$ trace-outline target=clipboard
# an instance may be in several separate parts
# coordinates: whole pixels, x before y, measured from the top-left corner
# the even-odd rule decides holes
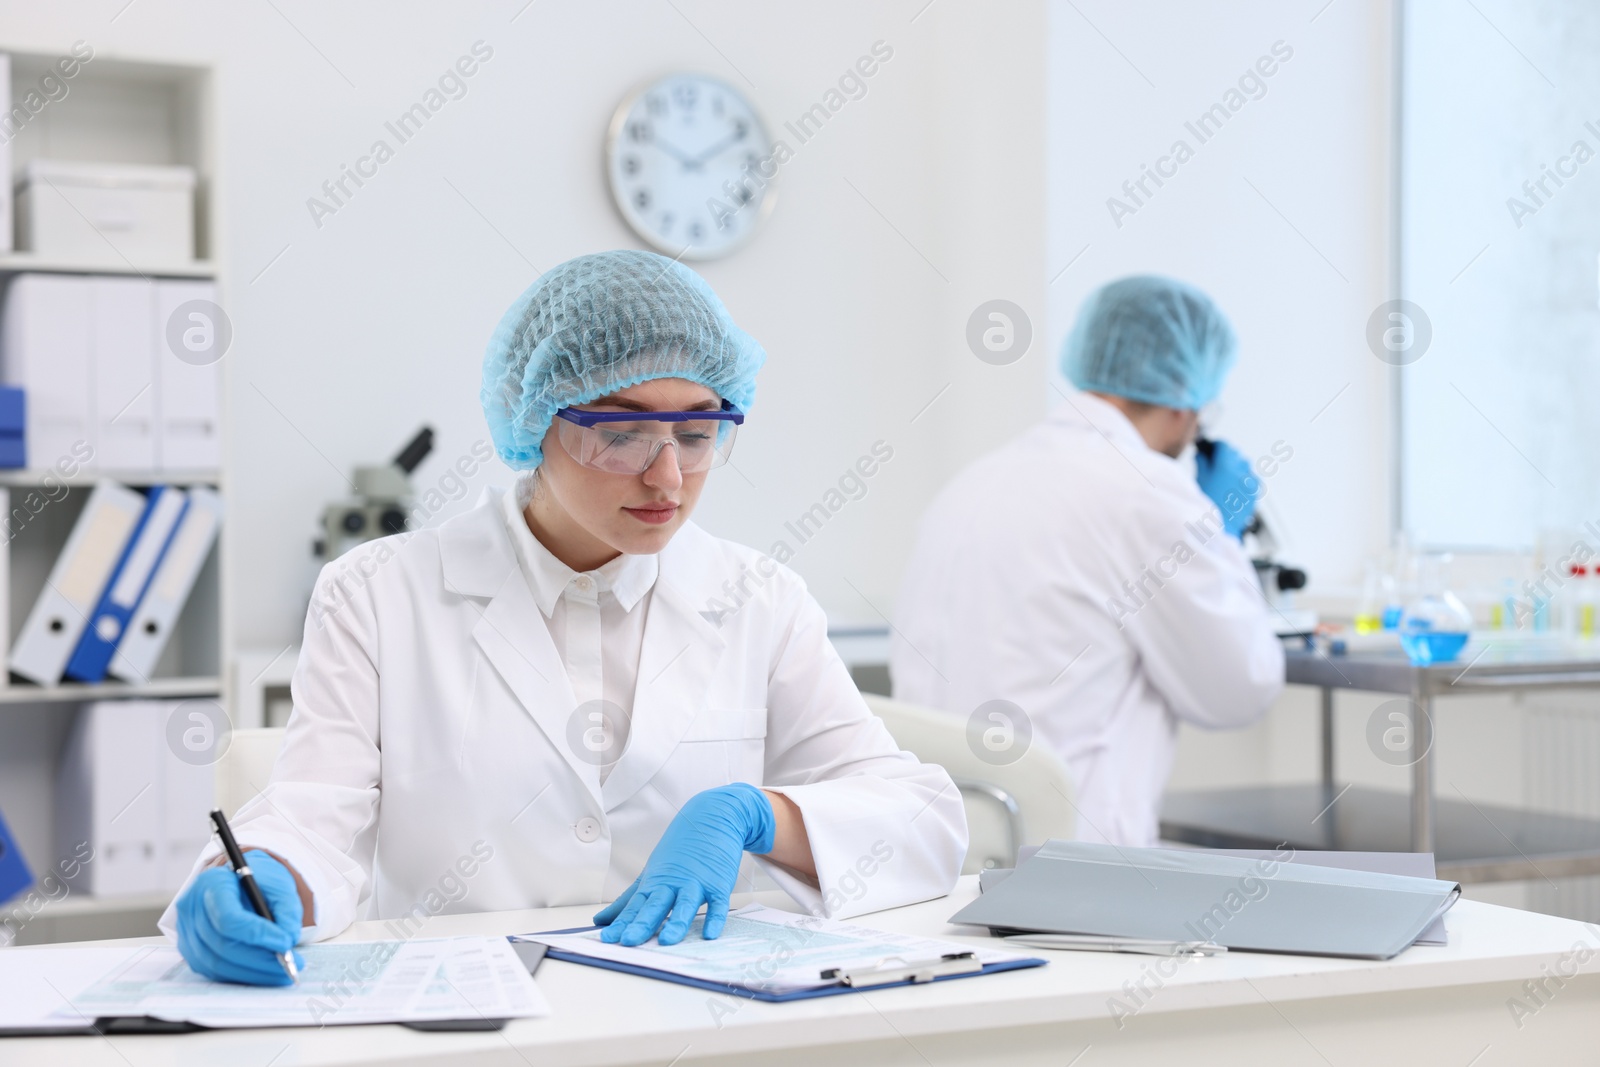
[[[11,1037],[89,1036],[121,1036],[143,1034],[179,1034],[221,1029],[181,1020],[169,1020],[146,1016],[104,1016],[87,1023],[57,1025],[0,1027],[0,1039]],[[370,1025],[398,1025],[421,1032],[481,1032],[502,1030],[509,1020],[505,1018],[464,1018],[460,1019],[439,1019],[377,1023]],[[545,946],[509,937],[508,941],[519,960],[531,975],[536,975],[540,965],[547,955]]]
[[[926,982],[910,978],[867,985],[845,984],[842,977],[836,984],[777,993],[754,986],[720,982],[682,975],[659,969],[589,956],[551,947],[547,951],[547,958],[660,980],[745,999],[769,1003],[780,1003],[913,985],[923,985],[1045,965],[1048,961],[1036,956],[985,964],[978,969],[955,973],[933,974]],[[586,933],[600,928],[592,926],[543,931],[519,936],[528,937]]]
[[[27,1027],[0,1027],[0,1039],[12,1037],[93,1036],[121,1036],[141,1034],[177,1034],[207,1031],[219,1028],[182,1021],[165,1020],[148,1016],[106,1016],[82,1025]],[[503,1029],[509,1020],[503,1018],[470,1018],[445,1020],[402,1021],[391,1024],[370,1024],[375,1025],[398,1025],[422,1032],[463,1032],[496,1031]]]

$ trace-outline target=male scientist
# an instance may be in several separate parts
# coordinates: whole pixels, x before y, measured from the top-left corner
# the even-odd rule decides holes
[[[1262,484],[1248,460],[1222,441],[1196,452],[1194,471],[1180,461],[1197,437],[1200,410],[1215,399],[1236,356],[1236,336],[1210,298],[1190,286],[1160,277],[1136,276],[1109,283],[1088,298],[1063,348],[1062,373],[1077,389],[1040,424],[959,472],[923,516],[897,606],[890,661],[895,698],[967,717],[989,715],[968,737],[1014,739],[1030,735],[1011,717],[1025,716],[1033,744],[1046,743],[1064,757],[1075,783],[1079,839],[1135,846],[1156,844],[1160,798],[1172,764],[1179,720],[1210,728],[1243,727],[1261,717],[1284,684],[1284,654],[1242,540]]]

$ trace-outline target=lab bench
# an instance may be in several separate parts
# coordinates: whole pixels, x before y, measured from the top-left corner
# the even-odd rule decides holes
[[[1400,651],[1365,651],[1336,656],[1314,648],[1294,649],[1287,654],[1286,682],[1320,690],[1320,782],[1173,792],[1165,800],[1161,822],[1162,839],[1205,847],[1270,848],[1285,843],[1297,849],[1433,852],[1440,876],[1469,883],[1600,874],[1600,820],[1435,796],[1436,733],[1442,728],[1437,707],[1440,697],[1548,689],[1600,688],[1600,648],[1512,641],[1501,644],[1491,641],[1470,646],[1461,662],[1416,667]],[[1407,794],[1337,783],[1334,761],[1334,693],[1341,689],[1405,696],[1420,710],[1407,724],[1411,790]]]

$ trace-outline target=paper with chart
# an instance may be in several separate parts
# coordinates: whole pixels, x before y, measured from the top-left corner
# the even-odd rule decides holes
[[[71,1023],[102,1016],[149,1016],[219,1027],[314,1026],[429,1020],[536,1017],[549,1015],[549,1008],[531,976],[503,937],[463,937],[455,938],[314,944],[300,948],[306,965],[296,985],[283,987],[257,987],[209,981],[188,968],[176,949],[166,945],[134,948],[100,979],[72,997],[70,1006],[55,1013],[58,1022]]]
[[[553,949],[587,957],[656,970],[675,975],[774,994],[820,988],[838,983],[820,978],[821,970],[902,966],[938,958],[949,953],[974,952],[983,964],[1022,960],[1024,956],[952,942],[878,930],[839,921],[752,905],[730,913],[722,935],[707,942],[700,935],[704,917],[696,919],[688,936],[677,945],[664,947],[653,941],[633,948],[601,942],[599,930],[560,934],[538,933],[521,935],[520,939],[542,943]]]

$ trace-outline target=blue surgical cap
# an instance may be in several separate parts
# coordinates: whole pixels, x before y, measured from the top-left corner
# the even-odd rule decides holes
[[[498,456],[512,469],[534,469],[542,463],[542,442],[557,409],[588,402],[646,380],[673,377],[702,384],[746,412],[754,397],[756,373],[766,359],[762,347],[734,324],[721,301],[697,273],[677,262],[647,251],[617,250],[573,258],[549,270],[517,299],[500,321],[484,356],[481,401]]]
[[[1215,399],[1238,353],[1235,335],[1225,316],[1204,293],[1184,283],[1157,276],[1131,276],[1107,284],[1087,297],[1063,348],[1061,368],[1067,380],[1080,389],[1124,397],[1136,401],[1185,410],[1198,410]]]

